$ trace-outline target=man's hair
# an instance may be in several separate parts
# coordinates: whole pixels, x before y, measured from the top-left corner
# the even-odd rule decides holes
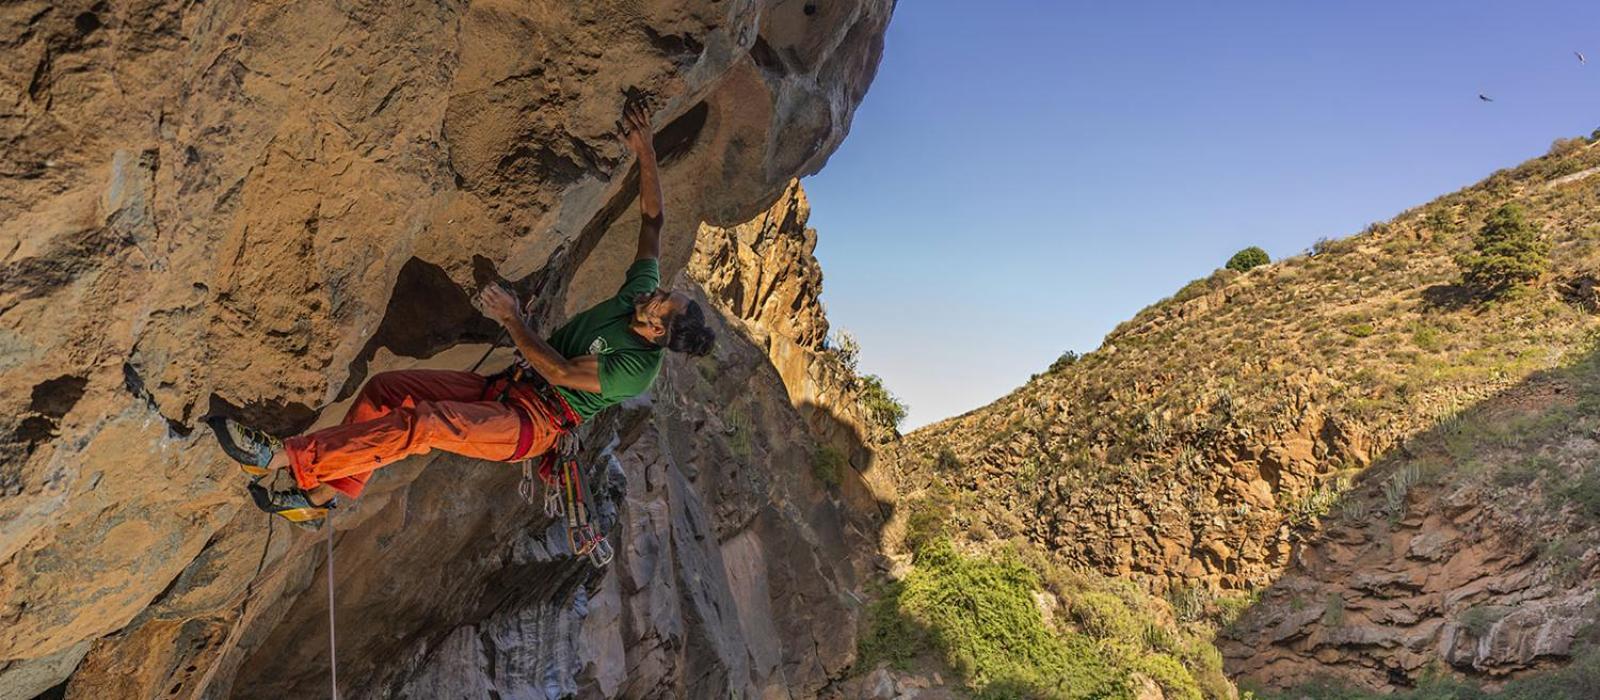
[[[704,314],[698,302],[690,300],[686,308],[672,319],[667,347],[673,351],[685,353],[692,356],[704,356],[712,350],[716,339],[715,332],[705,325]]]

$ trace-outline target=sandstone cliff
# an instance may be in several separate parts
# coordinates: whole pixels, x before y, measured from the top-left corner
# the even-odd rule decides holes
[[[836,449],[851,450],[847,457],[859,472],[879,476],[879,472],[870,468],[875,454],[861,445],[864,437],[882,437],[883,426],[876,426],[862,408],[858,379],[828,345],[829,325],[820,297],[823,273],[812,254],[817,242],[817,231],[806,226],[811,209],[799,182],[793,183],[767,212],[745,224],[724,228],[703,225],[688,271],[727,316],[744,320],[746,333],[764,349],[794,402],[802,408],[808,427]],[[890,483],[877,478],[878,490],[893,489]]]
[[[1583,396],[1592,384],[1597,218],[1595,185],[1600,149],[1580,139],[1562,142],[1552,153],[1343,240],[1320,242],[1313,251],[1244,273],[1220,270],[1136,315],[1082,359],[1068,358],[988,407],[913,432],[887,461],[912,503],[950,504],[956,536],[977,543],[1020,540],[1048,552],[1055,562],[1133,580],[1169,598],[1180,620],[1215,628],[1244,615],[1221,642],[1232,674],[1249,684],[1283,687],[1321,673],[1379,691],[1408,687],[1432,672],[1492,682],[1559,665],[1583,645],[1580,633],[1594,618],[1596,513],[1587,500],[1595,482],[1591,426],[1600,414]],[[1551,269],[1529,295],[1484,306],[1466,298],[1454,260],[1489,213],[1507,201],[1523,204],[1551,244]]]
[[[0,177],[0,577],[0,697],[27,697],[63,683],[67,697],[214,697],[327,692],[320,538],[277,527],[244,503],[239,474],[216,451],[199,418],[227,411],[285,433],[334,420],[363,377],[391,367],[471,365],[495,331],[467,305],[468,292],[489,279],[511,279],[549,325],[613,290],[632,244],[634,184],[613,133],[625,91],[653,97],[669,216],[664,263],[669,273],[687,263],[698,225],[743,223],[783,194],[792,177],[817,170],[843,137],[874,72],[892,2],[508,3],[360,7],[334,3],[14,3],[0,10],[5,170]],[[742,321],[725,328],[717,362],[670,364],[658,394],[596,422],[586,433],[595,488],[613,502],[620,560],[601,578],[567,555],[541,515],[515,497],[516,470],[435,454],[392,467],[334,521],[341,673],[347,695],[668,695],[818,688],[848,662],[854,642],[836,631],[848,618],[875,508],[856,518],[806,470],[815,441],[762,347],[741,339]]]

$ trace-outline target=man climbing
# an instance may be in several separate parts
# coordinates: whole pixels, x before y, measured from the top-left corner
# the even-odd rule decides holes
[[[365,384],[340,425],[281,440],[227,418],[213,418],[213,429],[225,452],[256,478],[250,490],[258,508],[300,522],[319,525],[338,493],[357,498],[374,470],[409,456],[437,449],[486,460],[517,461],[552,451],[560,437],[606,408],[646,391],[659,373],[663,348],[704,356],[716,341],[699,305],[685,295],[660,288],[659,237],[663,222],[662,197],[649,120],[643,106],[632,102],[624,108],[624,140],[639,160],[641,222],[636,257],[616,295],[577,315],[544,340],[531,330],[514,296],[496,284],[484,288],[478,297],[486,314],[504,326],[517,349],[518,361],[504,372],[488,377],[465,371],[413,370],[378,373]],[[286,468],[296,481],[293,488],[274,490],[259,485],[262,478]]]

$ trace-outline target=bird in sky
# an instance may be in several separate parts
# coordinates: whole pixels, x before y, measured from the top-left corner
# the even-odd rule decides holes
[[[1578,51],[1574,51],[1575,55],[1581,64],[1587,64],[1586,58],[1583,53]]]
[[[1477,96],[1481,101],[1488,102],[1493,102],[1493,99],[1481,93]]]

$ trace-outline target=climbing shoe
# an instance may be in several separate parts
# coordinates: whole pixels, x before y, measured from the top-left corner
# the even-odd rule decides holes
[[[282,441],[262,431],[252,428],[232,419],[220,416],[212,416],[207,419],[221,447],[230,458],[239,463],[242,471],[253,476],[263,476],[269,473],[267,467],[274,455],[283,449]]]
[[[281,517],[299,526],[315,530],[322,526],[329,511],[335,507],[333,500],[320,506],[311,503],[304,491],[298,488],[292,488],[284,490],[273,490],[262,484],[257,480],[252,480],[247,487],[256,506],[261,510]]]

